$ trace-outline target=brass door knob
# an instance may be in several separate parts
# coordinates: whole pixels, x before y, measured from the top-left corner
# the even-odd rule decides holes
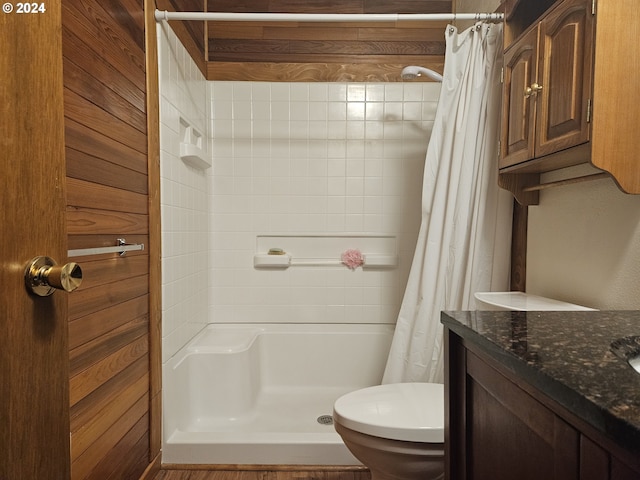
[[[71,292],[80,286],[82,279],[82,270],[77,263],[71,262],[64,265],[57,265],[53,259],[45,256],[39,256],[31,260],[27,265],[25,271],[25,283],[28,291],[39,296],[49,296],[57,289]]]

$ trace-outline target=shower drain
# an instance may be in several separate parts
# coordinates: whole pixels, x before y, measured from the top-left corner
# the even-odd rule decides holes
[[[317,418],[317,422],[320,424],[325,425],[333,425],[333,417],[330,415],[322,415]]]

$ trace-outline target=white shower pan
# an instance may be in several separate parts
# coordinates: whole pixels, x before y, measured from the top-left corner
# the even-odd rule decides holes
[[[214,324],[207,327],[165,365],[163,382],[164,402],[163,462],[170,464],[286,464],[309,465],[360,465],[346,448],[330,421],[334,401],[345,393],[380,383],[393,333],[393,325],[369,324]]]

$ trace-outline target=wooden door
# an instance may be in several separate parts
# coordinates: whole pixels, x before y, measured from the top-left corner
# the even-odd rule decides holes
[[[592,88],[592,57],[593,16],[591,12],[591,3],[584,0],[572,0],[564,3],[548,15],[540,24],[540,44],[538,56],[538,83],[543,87],[536,99],[538,105],[536,135],[536,158],[587,142],[589,138],[588,109]]]
[[[503,105],[501,151],[500,168],[517,164],[533,158],[534,154],[535,124],[536,105],[534,97],[525,95],[526,91],[536,80],[536,71],[538,32],[537,28],[531,30],[505,52],[504,65]]]
[[[46,12],[26,14],[14,12],[0,14],[0,123],[2,130],[0,137],[0,232],[0,284],[3,290],[0,305],[0,329],[2,337],[0,351],[0,478],[21,480],[68,479],[70,475],[69,442],[67,328],[67,294],[59,291],[48,297],[36,297],[27,293],[23,277],[25,265],[33,257],[44,254],[62,262],[66,257],[65,212],[65,174],[62,87],[62,64],[59,2],[46,2]]]

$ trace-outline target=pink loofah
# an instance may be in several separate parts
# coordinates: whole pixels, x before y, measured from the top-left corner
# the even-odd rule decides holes
[[[359,250],[355,249],[349,249],[342,253],[341,258],[342,263],[352,270],[355,270],[358,266],[362,266],[364,263],[364,258],[362,254]]]

